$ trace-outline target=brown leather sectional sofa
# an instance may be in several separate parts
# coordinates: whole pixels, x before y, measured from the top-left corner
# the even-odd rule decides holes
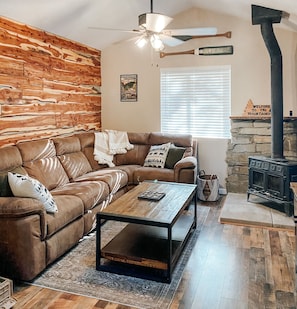
[[[190,135],[151,133],[128,133],[130,143],[134,145],[133,149],[124,154],[118,154],[114,156],[115,167],[100,166],[94,159],[94,132],[86,132],[64,137],[23,142],[16,145],[0,148],[0,275],[22,280],[32,280],[50,264],[72,247],[85,235],[95,228],[96,222],[96,213],[143,180],[155,180],[191,183],[196,183],[197,168],[197,145]],[[25,197],[13,197],[7,178],[8,171],[29,176],[36,179],[48,189],[57,205],[59,211],[55,213],[46,212],[42,203],[36,199]],[[144,161],[151,145],[158,145],[169,142],[173,143],[177,146],[187,148],[184,157],[171,169],[165,168],[143,167]]]

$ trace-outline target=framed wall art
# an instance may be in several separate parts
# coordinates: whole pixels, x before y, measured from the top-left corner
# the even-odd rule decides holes
[[[137,81],[137,74],[122,74],[124,75],[120,75],[120,98],[121,102],[136,102],[138,98]]]

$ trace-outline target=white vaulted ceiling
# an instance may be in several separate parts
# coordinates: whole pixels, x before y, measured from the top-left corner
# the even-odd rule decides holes
[[[85,44],[101,50],[113,43],[131,37],[131,34],[119,31],[95,30],[88,28],[91,27],[110,28],[127,30],[138,29],[138,15],[145,13],[150,11],[150,0],[8,0],[0,0],[0,9],[1,15],[22,23],[36,27],[44,30]],[[153,11],[173,17],[182,12],[191,8],[201,8],[236,16],[247,20],[251,20],[251,4],[259,5],[288,12],[294,22],[297,18],[297,7],[296,0],[268,0],[270,1],[231,0],[155,0],[153,4]],[[202,25],[206,27],[217,25]]]

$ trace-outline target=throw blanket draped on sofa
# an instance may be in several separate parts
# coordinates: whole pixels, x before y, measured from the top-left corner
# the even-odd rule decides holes
[[[128,149],[129,150],[133,149],[134,145],[130,144],[128,137],[127,132],[118,131],[112,130],[106,130],[103,132],[95,132],[94,153],[94,159],[100,164],[106,164],[110,167],[114,167],[116,165],[112,162],[113,160],[113,155],[126,153]]]

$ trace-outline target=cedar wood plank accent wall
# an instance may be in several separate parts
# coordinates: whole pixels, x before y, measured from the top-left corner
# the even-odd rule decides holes
[[[55,136],[71,134],[76,132],[94,130],[101,130],[101,95],[100,91],[101,81],[101,55],[100,51],[23,24],[0,17],[0,147],[6,145],[12,145],[19,141],[34,139],[47,138]]]

